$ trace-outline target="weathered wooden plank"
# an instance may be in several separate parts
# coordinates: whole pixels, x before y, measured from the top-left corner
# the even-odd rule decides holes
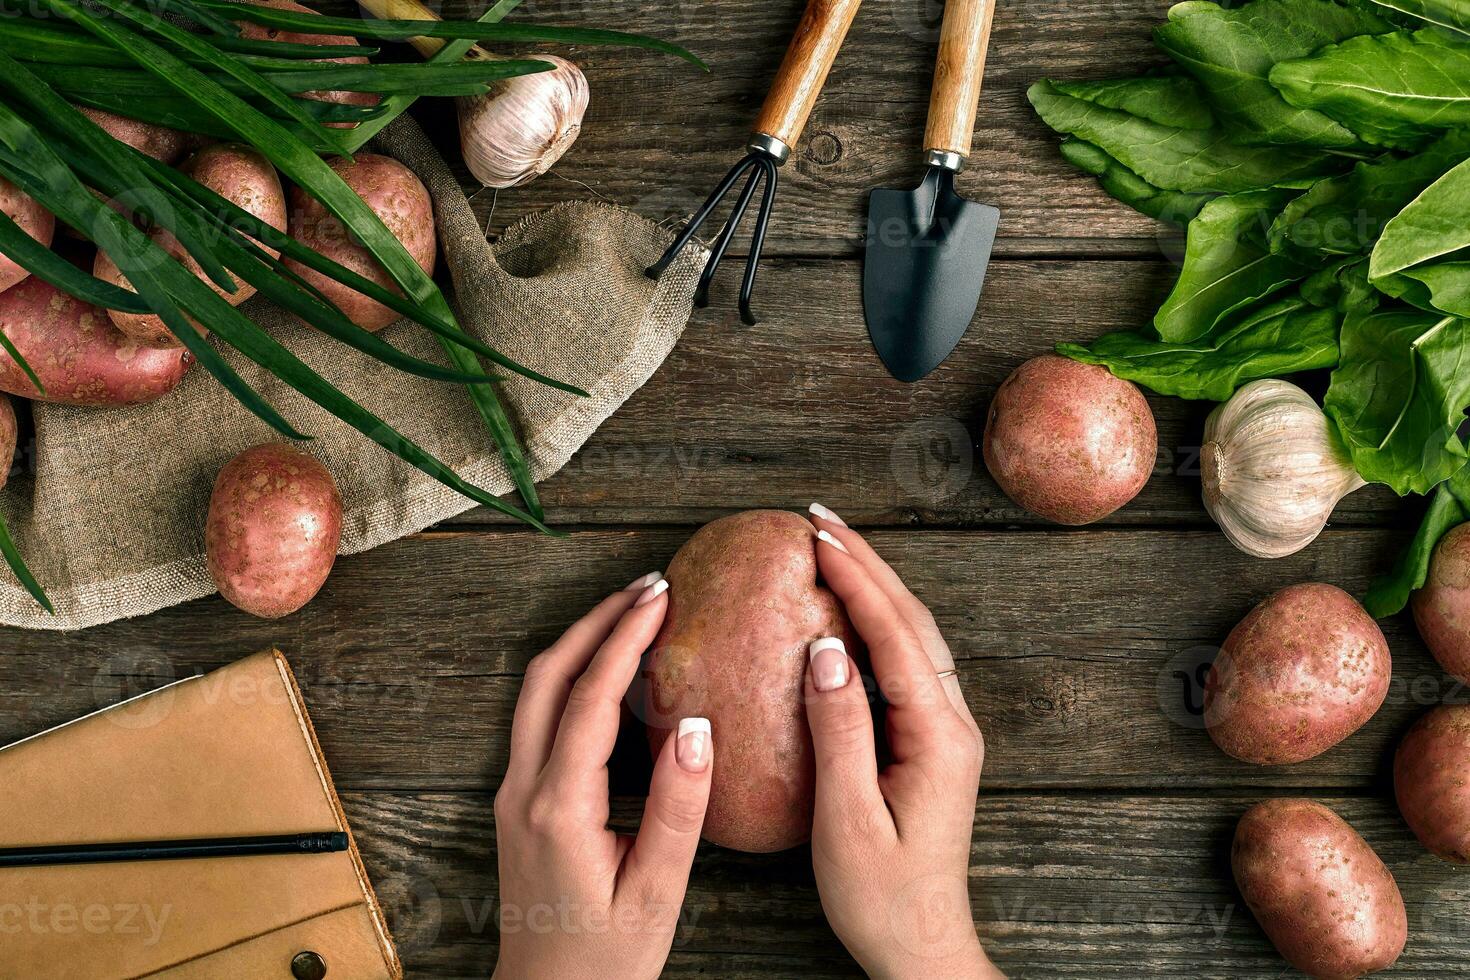
[[[1466,698],[1429,659],[1405,620],[1386,623],[1397,674],[1388,704],[1363,732],[1314,762],[1284,769],[1262,769],[1234,762],[1217,751],[1198,724],[1198,666],[1253,604],[1278,587],[1305,580],[1331,581],[1357,592],[1391,556],[1397,536],[1381,531],[1332,531],[1303,555],[1273,563],[1246,559],[1213,532],[877,532],[872,540],[934,610],[963,666],[968,697],[989,739],[987,786],[1112,788],[1305,786],[1366,788],[1383,784],[1387,754],[1408,722],[1443,696]],[[476,789],[490,785],[505,763],[510,718],[524,664],[596,600],[649,569],[661,568],[688,534],[683,530],[580,532],[561,542],[518,531],[423,535],[341,562],[321,596],[303,612],[274,624],[251,619],[214,597],[151,617],[71,635],[0,632],[6,675],[0,690],[0,744],[189,673],[212,668],[273,644],[285,651],[296,667],[338,778],[347,787]],[[623,765],[646,766],[645,754],[634,746]]]
[[[971,871],[973,909],[990,955],[1013,977],[1093,979],[1106,977],[1279,978],[1287,971],[1233,888],[1228,853],[1234,822],[1258,797],[983,795],[977,809]],[[498,894],[494,829],[488,795],[349,793],[344,802],[411,975],[429,977],[486,976],[496,955]],[[758,857],[706,846],[696,863],[668,976],[787,977],[860,975],[824,921],[805,849]],[[1421,849],[1386,798],[1325,799],[1364,836],[1394,871],[1409,908],[1411,941],[1399,965],[1383,976],[1420,977],[1458,973],[1470,952],[1470,933],[1462,910],[1470,892],[1462,876]],[[636,827],[638,803],[624,799],[614,808],[616,826]]]
[[[594,196],[630,207],[657,220],[677,220],[691,213],[739,156],[806,0],[697,2],[628,6],[609,0],[586,0],[569,11],[548,3],[527,3],[524,19],[615,26],[677,40],[703,56],[714,69],[707,77],[681,62],[637,51],[585,47],[571,53],[589,75],[593,100],[580,141],[548,178],[477,202],[488,216],[493,202],[495,227],[564,199]],[[1150,42],[1150,30],[1164,19],[1168,4],[1162,0],[1123,4],[1112,0],[1004,0],[998,5],[971,169],[961,181],[963,191],[1003,208],[999,251],[1004,254],[1135,254],[1154,251],[1161,226],[1102,195],[1093,182],[1059,160],[1054,135],[1036,120],[1024,96],[1028,84],[1043,76],[1098,77],[1132,74],[1165,62]],[[783,169],[781,198],[768,245],[770,255],[845,255],[857,253],[866,226],[866,195],[874,187],[916,185],[922,173],[922,142],[942,6],[926,0],[868,4],[860,13],[793,160]],[[425,117],[448,146],[452,146],[453,120],[443,106]]]
[[[920,385],[895,382],[876,358],[862,317],[859,262],[778,261],[763,274],[762,296],[769,319],[753,330],[743,327],[731,306],[697,314],[667,363],[542,490],[554,523],[696,523],[754,504],[801,508],[815,498],[862,524],[923,524],[956,527],[1037,522],[1008,500],[985,472],[980,446],[988,406],[996,388],[1020,362],[1050,350],[1059,342],[1091,339],[1108,331],[1139,328],[1167,293],[1177,272],[1168,262],[1086,261],[1008,261],[992,264],[979,317],[951,359]],[[1157,473],[1140,497],[1106,523],[1211,526],[1200,500],[1198,449],[1209,404],[1154,397],[1161,447]],[[1416,521],[1417,505],[1403,506],[1389,491],[1375,487],[1350,496],[1339,508],[1337,520],[1351,524]],[[481,508],[456,523],[501,521]]]

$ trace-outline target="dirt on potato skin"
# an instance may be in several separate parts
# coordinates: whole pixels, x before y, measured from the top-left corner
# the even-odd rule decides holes
[[[645,723],[655,759],[680,718],[707,717],[713,728],[714,774],[703,837],[717,845],[762,854],[796,847],[810,839],[815,787],[814,755],[803,701],[809,642],[828,635],[841,638],[855,658],[862,658],[858,639],[838,599],[819,582],[815,556],[816,531],[808,521],[790,512],[751,511],[724,518],[702,528],[681,548],[667,569],[670,608],[646,663]]]
[[[187,176],[281,232],[286,230],[286,197],[275,168],[260,152],[246,145],[219,143],[202,149],[189,158],[180,169]],[[110,309],[108,313],[116,328],[141,343],[161,347],[182,346],[161,318],[155,314],[140,314]],[[236,277],[237,288],[230,293],[208,278],[199,264],[168,231],[160,229],[152,233],[153,240],[231,305],[238,306],[254,295],[257,289]],[[97,278],[126,289],[132,288],[127,278],[105,252],[99,251],[94,262],[93,274]],[[206,326],[190,317],[190,322],[203,337],[210,332]],[[279,255],[277,250],[261,245],[262,250],[274,257]]]
[[[10,182],[0,177],[0,211],[24,232],[43,246],[49,246],[53,241],[56,229],[54,215]],[[0,252],[0,293],[30,276],[29,270]]]
[[[1390,650],[1380,628],[1354,598],[1332,585],[1307,583],[1283,589],[1259,605],[1229,634],[1206,680],[1204,721],[1212,740],[1231,757],[1259,765],[1284,765],[1305,761],[1324,753],[1353,734],[1375,715],[1387,696],[1393,670]]]
[[[401,162],[379,154],[359,153],[350,161],[343,158],[329,158],[329,165],[372,209],[428,275],[434,271],[437,244],[432,201],[422,182]],[[291,237],[395,294],[402,294],[389,273],[333,213],[299,187],[291,192],[289,231]],[[285,265],[332,301],[357,325],[376,332],[401,318],[398,313],[335,280],[288,258]]]
[[[241,28],[240,38],[244,39],[308,45],[353,46],[358,45],[358,39],[350,36],[307,34],[240,20],[237,25]],[[380,94],[349,91],[310,91],[301,93],[299,97],[327,103],[364,106],[378,105],[382,98]],[[319,12],[292,0],[248,0],[255,5],[283,11],[311,14]],[[348,65],[370,63],[365,56],[348,56],[339,58],[322,58],[317,61]],[[356,123],[329,123],[330,128],[350,129],[355,127]]]
[[[1158,451],[1156,420],[1138,387],[1100,368],[1049,353],[1022,364],[999,388],[988,412],[983,451],[987,469],[1010,499],[1029,512],[1062,525],[1079,526],[1094,523],[1117,511],[1139,494],[1155,468]]]
[[[243,611],[265,619],[277,619],[303,608],[323,587],[335,562],[342,532],[343,505],[335,480],[317,459],[283,443],[268,443],[242,452],[221,470],[212,493],[206,525],[206,551],[209,574],[223,597]]]
[[[201,137],[163,126],[144,122],[103,110],[82,106],[78,109],[112,137],[163,163],[171,165],[177,162],[192,145],[196,145]]]
[[[71,405],[100,407],[142,404],[154,401],[174,390],[194,362],[192,355],[178,348],[162,348],[141,344],[117,330],[105,311],[76,299],[34,276],[0,294],[0,327],[43,382],[44,394],[38,390],[7,351],[0,350],[0,391],[32,400]]]
[[[1456,704],[1436,707],[1417,722],[1402,741],[1396,753],[1394,767],[1395,795],[1405,821],[1428,850],[1447,862],[1462,865],[1470,864],[1470,705]]]
[[[1235,879],[1249,908],[1282,956],[1293,966],[1318,980],[1348,980],[1392,966],[1401,954],[1407,941],[1407,911],[1396,881],[1374,850],[1351,826],[1325,805],[1302,799],[1276,799],[1256,805],[1240,819],[1232,846],[1231,861]]]
[[[1470,524],[1462,524],[1450,530],[1440,541],[1434,551],[1425,585],[1413,595],[1411,602],[1413,614],[1421,636],[1440,665],[1462,683],[1470,684]]]

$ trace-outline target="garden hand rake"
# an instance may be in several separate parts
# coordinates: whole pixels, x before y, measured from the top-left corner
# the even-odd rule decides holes
[[[751,305],[757,271],[778,187],[778,168],[785,163],[802,132],[862,0],[811,0],[757,121],[747,156],[731,170],[661,259],[647,271],[649,276],[657,280],[744,176],[746,182],[723,229],[714,243],[695,296],[695,306],[707,307],[711,282],[759,188],[763,195],[746,264],[740,296],[741,317],[748,326],[757,324]]]

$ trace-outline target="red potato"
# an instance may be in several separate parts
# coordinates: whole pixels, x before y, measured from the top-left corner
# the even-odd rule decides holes
[[[1056,355],[1045,355],[1024,363],[1002,384],[991,406],[984,436],[984,457],[990,473],[1013,502],[1037,515],[1060,524],[1077,526],[1092,523],[1110,515],[1136,497],[1150,477],[1157,457],[1157,430],[1151,410],[1137,387],[1094,365],[1087,365]]]
[[[8,181],[0,177],[0,210],[24,232],[44,246],[51,246],[55,231],[55,220],[51,213]],[[31,274],[18,263],[0,252],[0,293],[27,278]]]
[[[432,273],[435,261],[436,238],[432,202],[423,184],[405,165],[389,157],[360,152],[353,162],[337,157],[330,161],[333,170],[368,204],[426,273]],[[389,273],[340,221],[310,195],[297,187],[291,194],[290,236],[330,259],[392,291],[401,294]],[[326,276],[288,258],[285,264],[337,305],[350,320],[368,330],[377,331],[401,318],[394,311]]]
[[[776,511],[750,511],[716,521],[699,530],[680,550],[668,567],[670,605],[667,620],[646,661],[645,720],[654,757],[681,718],[704,717],[711,721],[716,751],[711,795],[702,835],[714,844],[750,852],[775,852],[797,846],[810,839],[815,787],[814,755],[803,700],[809,642],[828,635],[842,638],[850,651],[859,651],[858,640],[838,600],[818,580],[813,526],[797,515]]]
[[[207,565],[212,579],[222,596],[243,611],[268,620],[283,617],[303,608],[323,587],[335,562],[342,532],[343,504],[334,479],[318,460],[285,444],[272,443],[254,447],[236,456],[219,474],[211,498],[206,526]]]
[[[300,33],[242,21],[240,36],[245,39],[274,41],[282,43],[341,46],[358,44],[355,37]],[[313,91],[301,93],[301,97],[334,104],[369,106],[376,105],[382,99],[379,94],[348,91]],[[248,0],[256,5],[277,10],[313,14],[317,12],[292,0]],[[369,59],[362,56],[345,57],[319,60],[339,64],[367,64]],[[331,123],[330,128],[353,128],[356,123]]]
[[[1210,736],[1223,751],[1240,760],[1262,765],[1292,764],[1314,758],[1343,741],[1370,720],[1387,698],[1392,668],[1389,646],[1377,624],[1350,595],[1331,585],[1310,583],[1283,589],[1258,606],[1229,635],[1206,680],[1204,719]]]
[[[167,164],[175,164],[197,140],[197,136],[162,126],[144,122],[90,107],[78,107],[80,111],[116,139],[153,158]]]
[[[4,331],[41,380],[46,393],[39,392],[9,354],[0,349],[0,391],[34,400],[83,406],[115,406],[146,403],[157,400],[175,389],[193,363],[193,357],[183,350],[145,346],[117,331],[108,318],[106,311],[81,302],[33,276],[0,295],[0,330]]]
[[[1293,967],[1319,980],[1349,980],[1393,966],[1407,941],[1407,915],[1402,896],[1390,871],[1363,838],[1329,808],[1309,800],[1281,799],[1261,803],[1247,812],[1238,824],[1232,848],[1232,869],[1245,901],[1279,952]]]
[[[1470,524],[1463,524],[1451,530],[1441,539],[1434,552],[1425,586],[1413,595],[1412,602],[1413,614],[1421,635],[1429,649],[1444,669],[1463,683],[1470,683]]]
[[[280,231],[286,231],[286,198],[274,166],[261,154],[251,147],[235,144],[215,144],[195,154],[179,169],[194,180]],[[160,317],[153,314],[140,314],[111,310],[108,314],[119,330],[140,342],[160,346],[179,346],[178,341]],[[202,269],[169,232],[159,229],[154,234],[154,240],[232,305],[237,306],[255,294],[255,287],[237,280],[237,289],[230,294],[205,276]],[[131,285],[109,256],[99,251],[94,262],[93,274],[99,279],[130,289]],[[208,328],[191,319],[201,334],[208,334]],[[276,250],[265,248],[273,257],[279,254]]]
[[[14,468],[14,462],[19,434],[19,425],[13,403],[9,397],[0,393],[0,488],[6,486]]]
[[[1395,787],[1399,808],[1406,822],[1427,849],[1445,861],[1461,865],[1470,864],[1470,704],[1438,706],[1417,722],[1401,743],[1396,754],[1394,772]]]

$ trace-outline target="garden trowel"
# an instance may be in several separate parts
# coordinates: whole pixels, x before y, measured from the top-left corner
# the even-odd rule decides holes
[[[1000,218],[997,208],[965,200],[955,192],[954,180],[970,153],[995,0],[947,0],[925,138],[929,170],[916,191],[880,189],[871,194],[864,274],[864,308],[870,335],[879,355],[894,377],[907,383],[919,380],[937,368],[953,351],[975,315]]]

